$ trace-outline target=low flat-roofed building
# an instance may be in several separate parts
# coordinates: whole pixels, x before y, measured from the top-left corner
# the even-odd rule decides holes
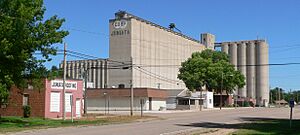
[[[89,112],[106,111],[129,111],[130,109],[130,100],[131,102],[130,93],[130,88],[109,88],[105,89],[88,89],[87,92],[87,108]],[[166,108],[166,102],[167,94],[166,90],[149,88],[134,88],[133,91],[134,95],[133,110],[136,111],[141,110],[141,101],[143,101],[143,105],[142,106],[143,110],[147,111],[151,110],[156,111],[161,110]]]

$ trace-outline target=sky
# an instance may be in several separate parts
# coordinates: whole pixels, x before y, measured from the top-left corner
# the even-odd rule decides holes
[[[70,34],[63,40],[67,43],[67,49],[102,58],[108,58],[109,54],[109,37],[108,20],[114,18],[114,13],[120,10],[124,10],[135,15],[166,27],[172,22],[185,34],[196,39],[200,39],[200,33],[208,32],[214,34],[217,42],[243,40],[266,39],[269,45],[269,63],[287,63],[300,62],[300,0],[204,0],[145,0],[122,0],[85,0],[43,0],[46,8],[45,19],[55,15],[66,20],[62,28],[69,30]],[[300,65],[286,65],[284,66],[270,66],[270,87],[280,87],[286,90],[300,90]],[[54,57],[52,61],[45,64],[48,68],[55,64],[57,67],[63,58],[62,54]],[[61,49],[63,49],[63,44],[55,44]],[[77,59],[77,58],[68,57],[68,60]]]

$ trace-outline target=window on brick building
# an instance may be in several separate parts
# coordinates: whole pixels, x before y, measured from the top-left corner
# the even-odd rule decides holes
[[[25,106],[29,105],[29,94],[23,94],[23,106]]]

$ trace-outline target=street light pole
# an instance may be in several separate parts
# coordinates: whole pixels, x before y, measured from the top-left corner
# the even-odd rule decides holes
[[[104,114],[106,115],[106,111],[107,99],[106,97],[107,93],[105,92],[103,93],[105,100],[104,104],[105,103],[104,113],[105,112]]]
[[[110,105],[110,95],[108,95],[108,113],[109,115]]]
[[[130,115],[133,116],[133,84],[131,79],[130,84]]]

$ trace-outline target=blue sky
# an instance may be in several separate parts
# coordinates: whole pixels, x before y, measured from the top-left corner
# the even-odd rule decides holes
[[[109,49],[108,26],[108,20],[113,18],[116,11],[120,10],[124,10],[143,18],[167,27],[170,22],[174,22],[179,29],[185,34],[199,40],[200,33],[208,32],[216,35],[216,41],[252,40],[253,39],[262,38],[267,39],[270,49],[270,63],[279,63],[300,62],[300,0],[243,0],[190,0],[171,0],[147,0],[132,1],[108,0],[88,0],[84,1],[74,0],[45,0],[46,12],[45,17],[48,18],[53,15],[56,15],[67,20],[62,28],[69,29],[77,29],[100,34],[94,34],[83,32],[69,30],[70,34],[65,40],[68,45],[68,49],[103,58],[107,58]],[[270,66],[270,84],[272,88],[278,86],[288,90],[300,90],[300,65],[289,65],[285,66]],[[61,55],[53,58],[52,62],[46,63],[47,68],[53,65],[58,65],[62,59]],[[61,44],[56,46],[63,48]],[[67,59],[75,59],[70,57]]]

